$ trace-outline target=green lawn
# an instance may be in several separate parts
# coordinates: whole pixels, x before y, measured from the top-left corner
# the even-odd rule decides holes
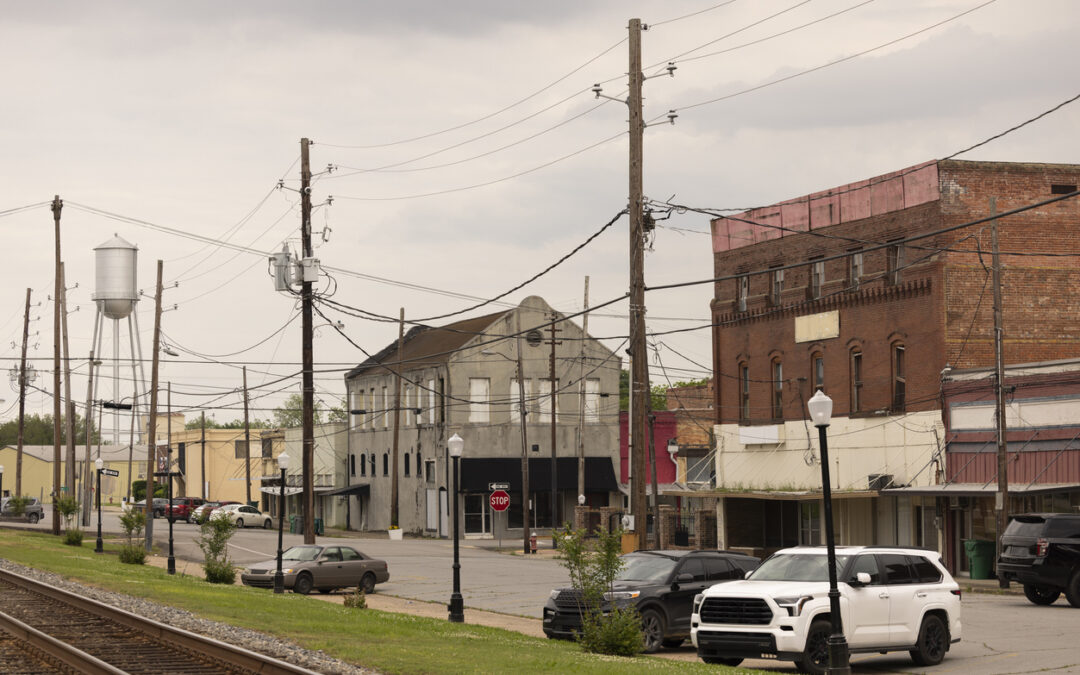
[[[514,671],[520,673],[732,672],[726,668],[695,662],[680,662],[651,657],[622,658],[586,654],[574,643],[534,638],[506,630],[373,610],[355,610],[294,594],[275,595],[265,589],[207,584],[200,576],[170,576],[160,568],[120,564],[114,546],[107,542],[104,556],[93,553],[94,539],[89,538],[81,549],[63,545],[60,538],[42,533],[0,529],[0,556],[17,563],[53,572],[77,581],[186,609],[200,616],[273,634],[347,661],[389,673],[473,673]]]

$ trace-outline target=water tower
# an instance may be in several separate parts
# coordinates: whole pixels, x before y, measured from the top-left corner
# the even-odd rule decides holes
[[[140,383],[145,381],[137,315],[134,309],[139,299],[137,285],[137,247],[114,234],[114,237],[95,248],[95,289],[92,295],[96,308],[92,346],[96,358],[102,359],[103,321],[106,317],[112,321],[112,357],[113,401],[118,403],[126,399],[132,403],[132,415],[136,415]],[[129,349],[128,354],[132,370],[130,398],[121,393],[120,362],[120,322],[127,319]],[[119,444],[120,432],[119,410],[113,410],[113,443]],[[94,380],[95,398],[99,377]]]

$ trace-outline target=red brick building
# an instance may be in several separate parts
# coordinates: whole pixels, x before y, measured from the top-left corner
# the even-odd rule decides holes
[[[841,497],[839,536],[842,543],[942,544],[934,505],[912,495],[881,497],[877,490],[889,484],[918,486],[937,482],[932,466],[944,443],[941,411],[941,370],[992,366],[994,351],[991,223],[968,223],[1056,198],[1066,198],[997,219],[1002,271],[1005,362],[1016,363],[1080,357],[1080,202],[1070,197],[1080,182],[1080,166],[956,161],[935,161],[712,222],[716,282],[713,304],[718,486],[726,490],[741,531],[757,532],[745,519],[780,521],[779,533],[762,526],[759,542],[721,541],[728,546],[764,546],[771,541],[808,543],[818,540],[820,464],[815,465],[816,438],[810,439],[805,402],[820,387],[835,401],[830,435],[839,445],[832,484]],[[800,505],[775,519],[740,499],[792,501]]]

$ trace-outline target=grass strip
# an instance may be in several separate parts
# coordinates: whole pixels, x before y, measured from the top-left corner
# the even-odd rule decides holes
[[[357,610],[295,594],[275,595],[267,589],[209,584],[197,576],[179,574],[172,576],[157,567],[120,564],[116,555],[118,547],[107,542],[104,554],[93,554],[93,540],[80,547],[63,546],[60,536],[12,529],[0,529],[0,556],[26,566],[49,571],[78,582],[184,609],[201,617],[264,632],[352,663],[388,673],[575,673],[715,673],[733,670],[704,664],[640,656],[632,658],[603,656],[583,652],[575,643],[536,638],[501,629],[368,609]]]

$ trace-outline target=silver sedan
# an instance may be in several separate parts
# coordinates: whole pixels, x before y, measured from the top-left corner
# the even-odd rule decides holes
[[[282,554],[282,571],[284,586],[300,594],[309,594],[314,588],[323,593],[329,593],[338,588],[359,587],[366,593],[373,593],[376,584],[390,580],[386,561],[372,558],[350,547],[336,546],[303,545],[292,547]],[[241,580],[245,585],[261,587],[272,587],[278,560],[272,559],[251,565],[241,574]]]

